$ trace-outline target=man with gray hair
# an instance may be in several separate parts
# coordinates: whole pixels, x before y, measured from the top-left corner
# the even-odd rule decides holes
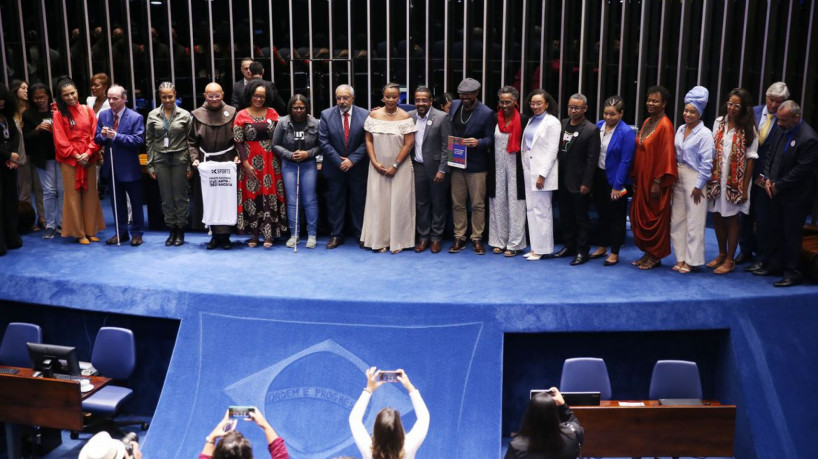
[[[348,207],[355,236],[361,249],[364,243],[360,240],[362,229],[369,161],[366,149],[364,123],[368,115],[368,111],[354,105],[354,90],[348,83],[337,86],[335,93],[336,106],[323,110],[320,116],[319,133],[319,143],[324,157],[322,170],[328,186],[327,197],[327,205],[330,228],[330,238],[326,249],[333,249],[344,243],[344,225]]]
[[[752,261],[754,251],[760,258],[764,258],[762,246],[759,242],[768,239],[766,231],[768,209],[770,204],[769,199],[764,189],[764,179],[762,175],[768,152],[774,144],[780,131],[777,125],[776,113],[781,103],[788,99],[790,94],[786,83],[779,81],[770,85],[766,92],[765,103],[754,107],[753,111],[758,132],[758,158],[755,163],[753,183],[750,199],[750,209],[748,215],[740,214],[741,224],[740,251],[735,260],[736,264]],[[751,272],[761,267],[761,261],[744,269]]]
[[[559,182],[558,189],[560,216],[563,230],[562,238],[563,248],[554,254],[555,258],[575,255],[570,264],[576,266],[585,263],[590,258],[589,251],[590,216],[589,217],[590,192],[600,153],[600,135],[595,124],[586,119],[587,99],[584,95],[578,93],[571,96],[568,103],[568,118],[562,120],[562,135],[558,152],[559,166],[558,170]],[[602,253],[594,253],[592,257],[597,258],[606,255]]]
[[[800,106],[793,101],[789,100],[782,103],[777,110],[777,124],[781,131],[774,146],[770,149],[763,173],[765,177],[764,183],[765,191],[770,200],[770,210],[768,216],[770,238],[763,240],[764,244],[771,244],[763,251],[768,257],[762,260],[764,266],[753,273],[757,275],[773,275],[783,272],[783,278],[773,284],[777,287],[787,287],[800,284],[803,280],[799,267],[803,226],[814,196],[813,184],[816,164],[818,157],[818,135],[812,127],[802,120]]]
[[[132,246],[142,245],[142,236],[145,226],[142,193],[142,176],[139,158],[140,149],[144,142],[144,124],[142,115],[127,107],[128,93],[122,86],[114,85],[109,88],[107,93],[110,110],[104,110],[100,112],[94,141],[104,149],[104,163],[99,174],[113,185],[112,204],[119,230],[106,241],[106,245],[113,245],[130,240]],[[131,203],[133,226],[129,238],[128,225],[128,213],[126,194]]]

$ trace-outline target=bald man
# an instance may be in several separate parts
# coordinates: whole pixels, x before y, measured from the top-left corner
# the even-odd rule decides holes
[[[236,109],[224,103],[223,98],[224,94],[221,86],[216,83],[209,83],[205,88],[204,96],[205,100],[203,105],[190,113],[193,117],[192,126],[188,140],[188,144],[192,166],[197,169],[201,162],[226,162],[238,164],[239,159],[234,146],[233,133],[233,124],[236,114]],[[232,247],[229,237],[232,227],[235,223],[235,207],[233,207],[233,224],[210,224],[212,239],[207,245],[208,250],[221,246],[224,250]],[[205,197],[202,202],[203,206],[213,206],[219,204]],[[238,200],[234,195],[233,202]],[[220,208],[215,210],[220,211],[225,209]]]

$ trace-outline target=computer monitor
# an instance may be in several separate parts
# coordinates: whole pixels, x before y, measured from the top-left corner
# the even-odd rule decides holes
[[[81,372],[75,348],[70,346],[63,346],[28,342],[27,346],[33,369],[42,373],[44,377],[53,377],[54,374],[63,374],[79,376]]]

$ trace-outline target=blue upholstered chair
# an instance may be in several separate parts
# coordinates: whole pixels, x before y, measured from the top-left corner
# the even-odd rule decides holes
[[[703,395],[699,371],[696,362],[676,360],[660,360],[655,363],[652,375],[649,392],[649,398],[655,400],[664,398],[693,399],[702,399]]]
[[[98,333],[92,351],[91,362],[101,375],[112,379],[121,381],[129,378],[135,369],[136,355],[134,335],[131,330],[115,327],[101,327]],[[113,417],[119,412],[123,404],[132,397],[133,392],[130,388],[108,384],[82,402],[82,408],[84,412],[89,412],[93,415],[99,416],[109,421],[113,421]],[[146,424],[139,421],[120,421],[111,423],[117,426],[143,423],[143,430],[147,428]]]
[[[7,327],[0,346],[0,364],[10,366],[30,368],[32,364],[29,355],[26,343],[31,342],[38,343],[42,343],[42,334],[40,325],[18,322],[11,322]]]
[[[604,360],[600,358],[571,358],[564,361],[559,389],[562,392],[600,392],[600,398],[603,400],[610,400],[612,396],[611,386],[606,364]]]

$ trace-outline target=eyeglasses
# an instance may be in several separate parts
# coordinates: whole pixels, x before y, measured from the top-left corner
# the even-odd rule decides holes
[[[532,107],[538,107],[544,105],[544,102],[542,101],[530,101],[529,104]]]
[[[570,106],[570,105],[567,107],[568,111],[580,111],[586,108],[583,106]]]
[[[266,99],[266,95],[253,94],[252,97],[253,99],[257,99],[262,100]]]
[[[738,110],[742,108],[741,104],[736,104],[728,101],[725,106],[729,109],[734,109]]]

